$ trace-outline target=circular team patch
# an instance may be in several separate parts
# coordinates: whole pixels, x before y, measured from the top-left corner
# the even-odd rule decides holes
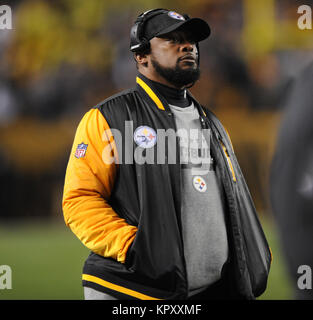
[[[184,22],[185,18],[183,16],[173,11],[170,11],[169,13],[168,11],[168,15],[172,18],[179,20],[183,20]]]
[[[205,180],[200,176],[195,176],[193,179],[193,185],[196,190],[200,192],[205,192],[207,189],[207,184]]]
[[[149,148],[153,147],[156,143],[157,139],[157,135],[155,131],[155,130],[150,127],[146,126],[141,126],[137,128],[134,133],[134,140],[138,146],[142,147],[143,148]]]

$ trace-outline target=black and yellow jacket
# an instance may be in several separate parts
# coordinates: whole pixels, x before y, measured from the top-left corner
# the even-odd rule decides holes
[[[181,169],[178,151],[176,164],[163,163],[141,164],[126,159],[130,151],[140,147],[136,145],[129,129],[129,123],[134,130],[142,125],[155,129],[176,130],[174,118],[166,101],[144,77],[140,75],[135,88],[120,93],[107,99],[86,113],[78,126],[66,173],[63,201],[64,220],[74,233],[91,252],[85,263],[82,277],[84,286],[88,286],[123,299],[187,299],[188,288],[181,230],[180,212],[181,208]],[[247,187],[234,154],[230,140],[222,125],[212,113],[205,109],[190,95],[198,109],[203,128],[210,128],[212,133],[211,152],[217,165],[216,169],[219,182],[225,198],[228,234],[231,251],[231,284],[236,296],[248,299],[253,299],[265,290],[270,266],[271,254]],[[153,147],[157,158],[157,142]]]

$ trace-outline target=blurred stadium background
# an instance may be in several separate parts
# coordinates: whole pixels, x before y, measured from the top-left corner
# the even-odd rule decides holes
[[[64,225],[61,206],[65,169],[76,127],[83,114],[94,105],[117,91],[134,85],[136,71],[133,59],[128,49],[130,27],[139,13],[152,8],[166,8],[200,17],[208,21],[212,29],[212,36],[201,47],[201,80],[192,90],[200,102],[213,110],[220,118],[228,130],[266,232],[274,257],[267,290],[259,299],[293,299],[290,282],[284,261],[278,233],[269,202],[268,180],[270,166],[280,119],[283,112],[283,102],[293,77],[313,58],[313,30],[300,31],[297,27],[297,7],[302,4],[313,5],[313,1],[265,0],[261,1],[241,0],[130,0],[126,1],[82,0],[7,0],[0,3],[10,5],[13,13],[13,30],[0,30],[0,205],[0,265],[8,265],[13,269],[12,290],[0,290],[0,299],[83,299],[80,279],[82,266],[88,251]]]

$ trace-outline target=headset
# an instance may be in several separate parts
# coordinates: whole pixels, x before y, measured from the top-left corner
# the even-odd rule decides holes
[[[156,9],[152,9],[140,14],[136,20],[134,25],[131,30],[130,37],[130,51],[134,52],[138,52],[145,51],[149,49],[150,43],[147,39],[143,37],[144,31],[144,27],[147,21],[156,16],[160,14],[166,13],[170,11],[160,8]]]
[[[142,52],[148,50],[150,46],[150,41],[147,39],[143,37],[145,24],[147,23],[147,21],[156,16],[163,13],[167,13],[170,11],[168,10],[160,8],[159,8],[157,9],[152,9],[144,12],[139,15],[130,31],[130,51],[135,52]],[[197,41],[196,45],[198,53],[198,63],[200,63],[200,51],[199,44]],[[187,20],[191,19],[190,18],[187,14],[183,14],[183,17]]]
[[[152,9],[140,14],[137,18],[134,25],[131,29],[130,36],[130,51],[135,52],[133,53],[139,52],[143,52],[149,49],[150,45],[150,41],[147,39],[143,37],[144,32],[144,28],[147,21],[156,16],[164,13],[168,13],[169,11],[170,10],[159,8],[157,9]],[[199,43],[196,43],[196,46],[198,54],[198,63],[200,63],[200,58]],[[182,14],[185,19],[185,20],[189,20],[191,18],[186,14]]]

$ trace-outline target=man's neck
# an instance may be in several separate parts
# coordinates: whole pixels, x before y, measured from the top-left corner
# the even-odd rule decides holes
[[[174,105],[180,107],[188,107],[191,103],[188,98],[186,89],[179,89],[172,87],[169,86],[154,80],[149,79],[149,78],[144,75],[141,74],[145,79],[146,80],[151,83],[162,96],[166,99],[169,104]]]

